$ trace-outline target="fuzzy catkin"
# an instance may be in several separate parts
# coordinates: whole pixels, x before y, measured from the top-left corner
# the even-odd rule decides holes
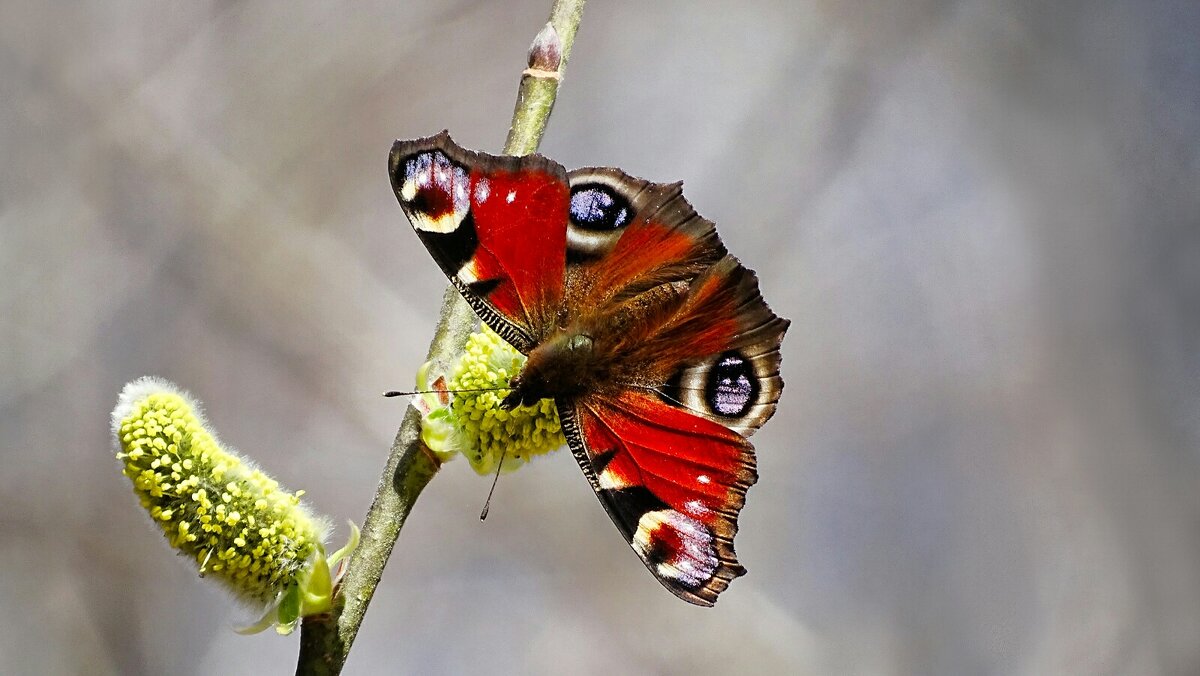
[[[236,452],[222,446],[208,428],[196,403],[171,383],[153,378],[143,378],[126,385],[113,412],[113,429],[118,448],[117,456],[141,504],[173,548],[194,561],[201,575],[219,580],[239,598],[252,604],[266,605],[274,601],[290,586],[294,586],[323,549],[322,542],[329,526],[312,515],[300,500],[303,490],[292,494]]]

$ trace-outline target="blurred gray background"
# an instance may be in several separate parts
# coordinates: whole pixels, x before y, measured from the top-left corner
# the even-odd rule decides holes
[[[658,587],[612,527],[568,453],[559,453],[501,480],[488,522],[476,518],[489,485],[460,461],[448,465],[416,505],[349,661],[350,673],[1200,674],[1200,6],[1194,0],[807,2],[591,2],[542,151],[568,166],[613,165],[658,181],[685,180],[687,196],[760,279],[765,298],[794,323],[783,348],[787,389],[777,416],[756,438],[761,474],[741,518],[738,552],[749,570],[710,611],[685,605]],[[139,508],[110,451],[108,414],[123,383],[146,373],[173,379],[204,401],[214,427],[340,524],[364,515],[404,407],[378,393],[410,385],[428,345],[445,281],[406,223],[387,181],[385,158],[392,140],[450,129],[462,145],[497,152],[504,138],[527,45],[545,19],[549,1],[493,2],[3,2],[0,36],[0,671],[15,674],[292,673],[297,639],[233,634],[247,615],[172,554]]]

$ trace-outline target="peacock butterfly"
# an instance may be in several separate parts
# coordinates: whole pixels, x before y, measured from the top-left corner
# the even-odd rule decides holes
[[[390,179],[400,203],[425,247],[484,322],[528,357],[502,406],[554,399],[571,452],[616,526],[655,577],[674,594],[694,604],[711,606],[731,580],[745,573],[732,547],[746,490],[757,480],[753,448],[747,438],[772,416],[782,389],[779,348],[789,322],[774,315],[760,296],[755,275],[727,253],[711,222],[701,218],[681,195],[681,184],[654,184],[612,168],[585,168],[570,172],[544,156],[506,157],[464,150],[444,132],[433,137],[395,142],[389,157]]]

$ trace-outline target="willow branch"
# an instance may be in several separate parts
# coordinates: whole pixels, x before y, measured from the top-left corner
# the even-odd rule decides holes
[[[323,675],[340,673],[405,520],[419,495],[441,466],[420,440],[421,417],[415,408],[409,407],[394,441],[374,499],[363,523],[361,543],[349,560],[330,614],[303,620],[300,646],[297,675]],[[523,73],[504,153],[514,156],[535,153],[548,121],[582,13],[584,0],[555,0],[548,23],[536,37],[530,49],[528,69]],[[462,350],[477,321],[473,311],[452,286],[445,291],[440,317],[427,357],[433,364],[433,372],[444,372]]]

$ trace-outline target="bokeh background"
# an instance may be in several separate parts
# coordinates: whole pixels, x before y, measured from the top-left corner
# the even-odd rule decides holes
[[[410,518],[347,666],[351,673],[1200,674],[1200,21],[1194,0],[771,2],[590,2],[543,151],[568,166],[615,165],[656,180],[685,180],[687,196],[759,278],[767,300],[794,323],[783,348],[787,389],[776,417],[756,438],[761,474],[741,518],[738,552],[749,570],[710,611],[685,605],[662,590],[623,543],[565,451],[502,479],[487,523],[476,518],[490,482],[454,462],[430,485]],[[428,345],[445,281],[406,223],[387,182],[385,157],[392,140],[450,129],[465,147],[500,149],[528,43],[545,19],[548,1],[190,2],[5,0],[0,30],[0,668],[6,674],[292,673],[297,638],[239,637],[229,629],[248,616],[173,556],[138,507],[110,449],[108,414],[123,383],[146,373],[174,379],[204,401],[216,429],[339,522],[363,518],[404,406],[378,393],[410,385]]]

